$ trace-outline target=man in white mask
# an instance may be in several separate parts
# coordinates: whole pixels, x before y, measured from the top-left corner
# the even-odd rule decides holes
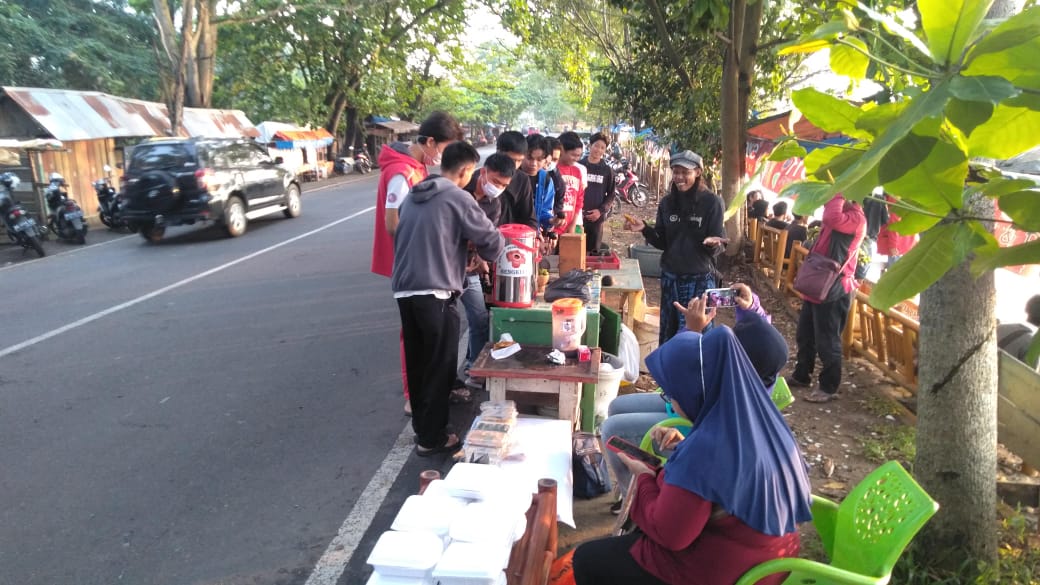
[[[489,337],[489,316],[484,297],[483,277],[488,274],[488,265],[475,254],[471,254],[465,282],[465,289],[460,297],[465,311],[469,330],[469,338],[465,363],[466,376],[465,387],[472,389],[482,389],[485,380],[468,376],[468,369],[483,347]],[[502,222],[503,194],[519,172],[514,161],[506,154],[498,152],[488,157],[483,166],[473,177],[465,189],[473,195],[479,206],[495,226],[499,226]],[[453,392],[452,399],[457,402],[466,400],[468,393],[457,388]]]

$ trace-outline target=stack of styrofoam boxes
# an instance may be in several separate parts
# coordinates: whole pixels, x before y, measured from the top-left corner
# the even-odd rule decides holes
[[[367,561],[375,570],[369,584],[390,585],[505,585],[504,569],[507,564],[512,544],[522,536],[526,526],[525,512],[531,501],[531,492],[514,486],[500,468],[487,465],[458,463],[445,479],[431,482],[422,496],[412,496],[408,498],[395,519],[391,530],[381,535]]]
[[[480,405],[480,415],[476,417],[465,439],[462,461],[470,463],[480,463],[492,465],[496,465],[503,459],[508,456],[512,444],[511,439],[512,431],[516,424],[517,414],[515,402],[510,400],[501,401],[486,401]]]

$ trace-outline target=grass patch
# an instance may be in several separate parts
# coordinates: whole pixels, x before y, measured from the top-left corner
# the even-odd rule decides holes
[[[865,456],[871,461],[879,464],[891,460],[897,460],[907,469],[912,470],[912,464],[916,454],[916,431],[915,427],[899,424],[888,424],[884,425],[876,425],[870,428],[872,435],[862,439],[861,443]]]
[[[997,563],[991,564],[976,564],[966,560],[957,570],[945,570],[925,568],[916,563],[912,549],[901,557],[894,568],[892,582],[904,585],[1031,585],[1040,583],[1040,548],[1037,535],[1030,533],[1028,521],[1021,512],[1002,505],[999,532],[1000,544]]]
[[[890,415],[897,417],[903,414],[904,410],[895,400],[886,396],[876,393],[869,393],[864,407],[868,412],[880,418]]]

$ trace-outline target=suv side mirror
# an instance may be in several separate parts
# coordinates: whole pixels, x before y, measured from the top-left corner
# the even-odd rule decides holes
[[[273,164],[278,165],[282,165],[284,162],[284,158],[279,156],[274,158],[273,163]]]

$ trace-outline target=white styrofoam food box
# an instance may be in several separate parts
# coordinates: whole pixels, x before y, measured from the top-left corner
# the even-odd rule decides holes
[[[431,532],[443,537],[447,535],[450,527],[455,518],[467,504],[458,498],[414,495],[407,498],[395,518],[391,527],[394,531],[415,532]]]
[[[365,585],[435,585],[436,581],[431,577],[420,578],[414,577],[399,577],[380,575],[379,571],[374,571]]]
[[[451,496],[479,500],[487,499],[503,489],[507,482],[507,478],[501,468],[489,465],[469,463],[456,463],[444,479],[444,487]]]
[[[431,532],[409,532],[387,531],[381,535],[367,560],[382,577],[411,577],[424,578],[430,576],[430,572],[440,559],[444,551],[444,543],[441,537]]]
[[[451,542],[433,571],[433,576],[442,585],[496,585],[504,582],[503,567],[507,564],[510,550],[508,547],[498,547],[475,543]]]
[[[521,516],[513,511],[496,506],[487,502],[476,502],[462,509],[451,526],[448,534],[453,541],[472,543],[485,543],[491,546],[508,548],[513,542]]]

